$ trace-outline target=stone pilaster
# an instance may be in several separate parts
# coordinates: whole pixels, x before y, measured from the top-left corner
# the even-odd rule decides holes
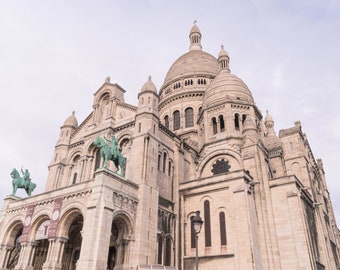
[[[88,269],[106,269],[107,265],[107,257],[109,249],[111,229],[113,216],[113,193],[112,191],[114,183],[113,179],[114,175],[104,170],[103,170],[95,174],[95,185],[92,191],[92,195],[87,204],[87,213],[84,220],[83,230],[83,237],[80,256],[77,265],[77,269],[85,270]]]

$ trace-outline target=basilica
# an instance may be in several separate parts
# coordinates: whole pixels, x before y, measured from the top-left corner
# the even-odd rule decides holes
[[[178,58],[168,70],[162,86],[157,89],[150,76],[139,90],[137,106],[126,103],[123,88],[108,77],[94,94],[93,105],[87,117],[79,125],[74,112],[67,118],[61,127],[51,160],[46,162],[49,171],[44,192],[23,198],[12,195],[6,197],[0,215],[0,269],[33,270],[43,269],[82,270],[172,269],[181,270],[196,269],[196,263],[201,270],[250,269],[282,270],[291,269],[340,269],[339,253],[340,239],[321,159],[315,159],[299,120],[290,127],[276,132],[273,119],[267,111],[264,116],[256,105],[251,91],[243,81],[231,72],[228,54],[222,45],[219,55],[213,56],[202,49],[202,35],[195,22],[189,34],[189,50]]]

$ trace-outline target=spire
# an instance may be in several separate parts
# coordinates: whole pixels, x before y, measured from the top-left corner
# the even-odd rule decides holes
[[[265,124],[266,130],[267,128],[267,133],[275,133],[274,128],[274,123],[273,118],[269,115],[269,111],[267,109],[266,111]]]
[[[196,24],[197,22],[195,19],[193,27],[191,29],[189,37],[190,39],[190,46],[189,50],[202,50],[201,41],[201,35],[200,30]]]
[[[269,115],[269,113],[267,109],[266,114],[265,120],[266,134],[265,143],[268,149],[268,150],[272,150],[282,148],[282,145],[279,139],[276,135],[274,128],[274,122],[273,118]]]
[[[224,49],[224,45],[221,45],[221,51],[219,52],[218,59],[219,67],[220,71],[225,70],[229,73],[230,73],[229,65],[229,61],[230,59],[227,53]]]

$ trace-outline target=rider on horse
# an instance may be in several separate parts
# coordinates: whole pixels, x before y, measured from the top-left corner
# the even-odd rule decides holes
[[[117,158],[118,154],[118,142],[115,136],[113,134],[112,137],[111,141],[107,139],[104,136],[104,138],[107,142],[111,144],[111,152],[113,157],[116,158]]]
[[[31,181],[30,174],[27,168],[24,172],[23,168],[21,168],[21,171],[23,175],[23,179],[25,180],[26,186],[25,188],[29,187]]]

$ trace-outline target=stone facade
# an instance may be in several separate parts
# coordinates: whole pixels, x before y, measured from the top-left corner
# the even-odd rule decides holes
[[[45,192],[26,198],[7,196],[0,218],[0,269],[79,269],[83,270],[130,269],[194,269],[196,261],[195,237],[191,221],[198,209],[204,222],[198,238],[199,269],[339,269],[339,233],[334,216],[321,160],[315,160],[300,122],[276,135],[273,118],[267,113],[265,119],[255,104],[252,94],[245,83],[230,72],[228,55],[223,46],[217,58],[202,50],[200,30],[195,23],[191,30],[189,51],[177,59],[170,68],[159,92],[149,77],[138,95],[138,107],[127,104],[124,99],[125,90],[117,84],[111,83],[109,76],[94,94],[93,110],[79,126],[74,113],[63,123],[49,168]],[[93,143],[98,136],[110,140],[113,134],[117,138],[119,150],[126,159],[125,176],[116,171],[113,161],[104,169],[100,152]]]

